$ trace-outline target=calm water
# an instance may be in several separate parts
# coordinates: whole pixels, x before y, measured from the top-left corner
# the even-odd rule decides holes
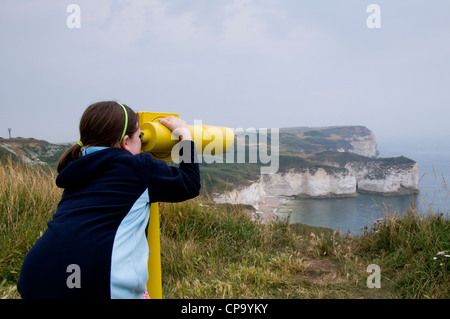
[[[383,216],[387,213],[400,215],[404,213],[412,203],[416,206],[421,214],[440,212],[450,213],[450,141],[425,141],[378,141],[378,147],[381,157],[394,157],[403,155],[412,159],[419,163],[419,195],[406,195],[389,197],[363,194],[353,198],[319,199],[298,199],[288,202],[284,207],[280,209],[279,214],[283,215],[291,211],[291,222],[298,222],[310,225],[326,227],[345,232],[349,231],[354,234],[358,234],[365,225],[371,226],[375,220]]]

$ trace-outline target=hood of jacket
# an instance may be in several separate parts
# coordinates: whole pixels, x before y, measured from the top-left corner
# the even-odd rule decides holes
[[[85,155],[69,163],[58,175],[56,179],[56,185],[61,188],[80,187],[89,183],[109,168],[111,160],[120,155],[131,154],[127,151],[115,148],[106,148],[87,155]]]

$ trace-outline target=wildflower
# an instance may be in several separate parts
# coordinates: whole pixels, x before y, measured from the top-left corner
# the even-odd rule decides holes
[[[436,254],[437,256],[446,254],[448,252],[444,251],[440,251],[442,252],[439,252]]]
[[[433,257],[433,260],[437,260],[439,258],[437,257]]]

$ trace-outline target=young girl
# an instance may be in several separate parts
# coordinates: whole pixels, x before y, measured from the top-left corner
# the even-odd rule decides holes
[[[138,117],[132,109],[116,102],[99,102],[88,107],[80,120],[80,141],[65,152],[59,162],[56,184],[64,190],[60,203],[47,229],[27,254],[22,267],[18,284],[18,290],[23,298],[143,298],[148,276],[147,264],[149,251],[146,237],[150,204],[154,202],[177,202],[196,197],[200,189],[200,175],[191,134],[184,120],[173,117],[161,119],[160,123],[177,133],[181,141],[181,151],[190,152],[192,161],[181,162],[179,167],[172,167],[146,153],[140,153],[141,144]]]

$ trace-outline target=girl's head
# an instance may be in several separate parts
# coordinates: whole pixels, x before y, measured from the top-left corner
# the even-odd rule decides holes
[[[114,101],[105,101],[92,104],[86,109],[81,118],[79,127],[80,131],[80,144],[84,146],[101,146],[121,148],[128,150],[133,154],[139,153],[140,149],[140,145],[138,116],[132,109],[125,105],[122,105]],[[81,157],[81,146],[77,144],[67,150],[60,159],[57,169],[59,173],[69,162]]]

